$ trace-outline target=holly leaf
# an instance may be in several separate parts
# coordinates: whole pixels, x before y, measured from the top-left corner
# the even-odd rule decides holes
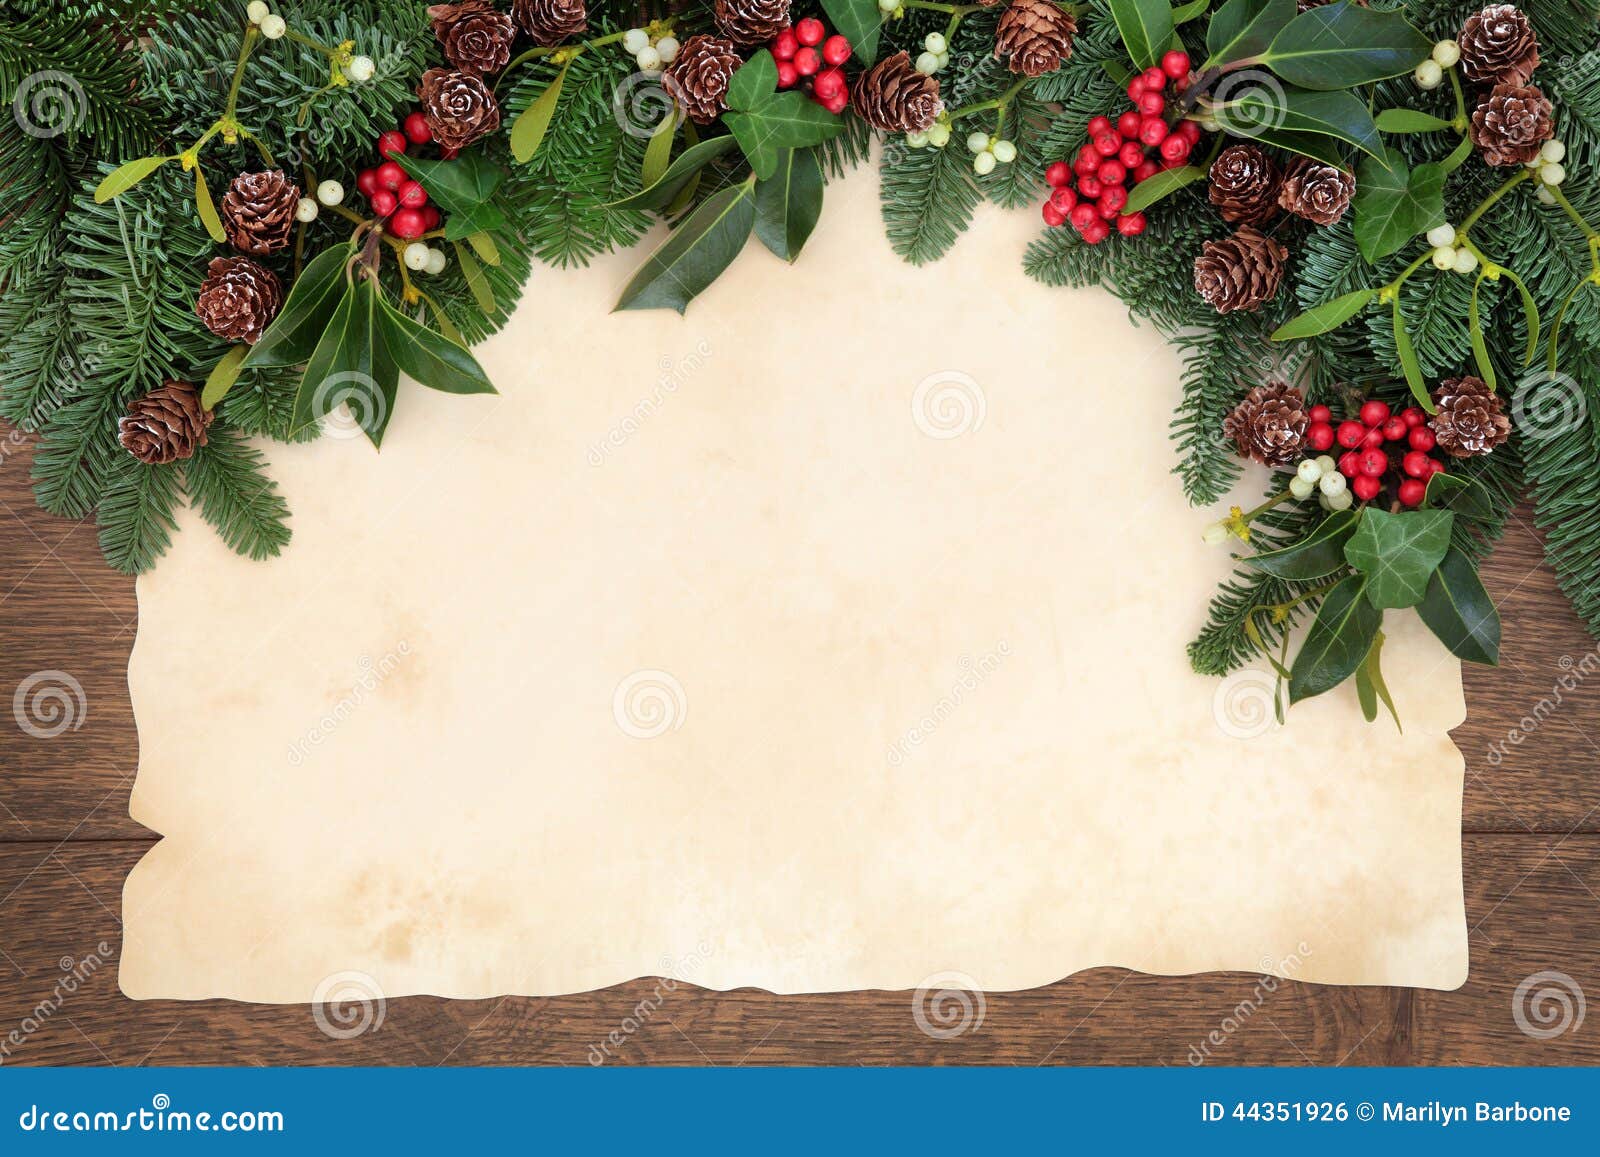
[[[1203,69],[1223,67],[1234,61],[1246,59],[1264,52],[1278,34],[1297,14],[1296,0],[1229,0],[1214,13],[1207,30],[1206,47],[1209,55]]]
[[[1130,191],[1127,202],[1122,210],[1123,215],[1141,211],[1186,186],[1205,177],[1206,170],[1196,166],[1182,166],[1161,171],[1141,181]]]
[[[1379,11],[1342,0],[1309,10],[1292,19],[1254,61],[1269,68],[1284,81],[1308,89],[1326,90],[1349,89],[1409,72],[1430,53],[1433,43],[1398,11]]]
[[[615,310],[671,308],[683,314],[690,301],[714,281],[728,267],[747,243],[756,215],[754,199],[754,176],[738,185],[727,187],[707,198],[646,261],[624,289]]]
[[[473,355],[460,345],[416,322],[380,298],[379,311],[385,345],[399,370],[427,388],[455,394],[492,394],[497,392]]]
[[[1173,37],[1174,29],[1172,10],[1168,0],[1108,0],[1112,15],[1125,46],[1137,67],[1144,69],[1157,65]]]
[[[646,185],[640,192],[605,206],[610,209],[661,210],[670,205],[680,192],[694,180],[705,165],[738,145],[738,141],[731,135],[723,135],[699,142],[684,150],[666,169],[659,179]]]
[[[506,173],[489,161],[479,151],[470,151],[451,161],[437,160],[395,154],[393,158],[409,176],[418,181],[446,218],[445,238],[452,241],[466,239],[476,233],[499,229],[505,225],[505,216],[500,208],[490,202],[506,178]]]
[[[363,281],[346,291],[307,365],[295,402],[291,427],[296,431],[327,415],[344,402],[375,447],[380,445],[397,396],[399,371],[387,349],[379,319],[380,293],[373,281]]]
[[[276,318],[244,359],[243,368],[274,368],[304,364],[312,354],[342,298],[347,285],[345,270],[351,251],[349,244],[336,244],[317,256],[301,272]]]
[[[1364,595],[1367,578],[1357,573],[1345,578],[1327,592],[1290,671],[1289,696],[1291,704],[1322,694],[1351,676],[1367,656],[1381,626],[1382,614]]]
[[[1430,579],[1449,549],[1454,516],[1451,511],[1422,509],[1392,513],[1371,506],[1364,511],[1359,528],[1343,548],[1347,563],[1367,577],[1366,596],[1376,609],[1414,607],[1424,596]]]
[[[1378,129],[1364,103],[1352,93],[1343,91],[1317,91],[1291,86],[1243,85],[1236,97],[1210,106],[1220,123],[1234,135],[1257,136],[1287,133],[1291,139],[1313,136],[1327,137],[1352,146],[1369,155],[1383,155],[1384,147]]]
[[[1465,661],[1497,666],[1501,634],[1501,625],[1498,613],[1469,558],[1460,549],[1452,547],[1430,579],[1425,596],[1416,606],[1419,617],[1455,656]]]
[[[1304,539],[1285,547],[1245,558],[1244,562],[1268,574],[1290,581],[1309,581],[1330,575],[1346,565],[1343,548],[1354,532],[1361,516],[1354,508],[1330,514]]]
[[[823,203],[824,183],[822,169],[812,149],[785,150],[773,176],[766,181],[758,181],[755,190],[755,235],[770,251],[784,260],[794,262],[819,219]]]
[[[1384,149],[1381,156],[1363,156],[1357,170],[1357,188],[1353,203],[1353,232],[1362,256],[1369,262],[1375,262],[1395,252],[1412,238],[1445,220],[1443,196],[1445,172],[1438,164],[1428,163],[1409,169],[1399,151]]]

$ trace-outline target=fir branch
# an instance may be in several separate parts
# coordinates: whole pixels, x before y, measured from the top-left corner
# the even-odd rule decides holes
[[[289,540],[288,509],[275,484],[264,474],[265,460],[260,452],[246,443],[235,431],[224,429],[212,434],[205,446],[198,448],[182,470],[191,500],[232,550],[256,560],[278,555]]]

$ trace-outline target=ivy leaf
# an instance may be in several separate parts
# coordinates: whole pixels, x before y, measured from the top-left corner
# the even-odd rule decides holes
[[[134,187],[174,158],[169,156],[140,158],[126,163],[107,175],[96,188],[94,199],[97,204],[102,204],[115,198]]]
[[[238,379],[244,359],[251,349],[248,345],[241,344],[233,347],[216,363],[203,388],[201,400],[202,408],[206,410],[214,409],[223,399]]]
[[[296,431],[324,416],[344,402],[375,447],[380,445],[397,396],[399,371],[388,351],[378,313],[381,302],[377,286],[368,279],[347,290],[310,359],[295,400],[291,429]]]
[[[1271,340],[1282,341],[1312,337],[1332,331],[1345,323],[1376,299],[1378,290],[1370,288],[1347,293],[1306,311],[1272,332]]]
[[[1357,573],[1342,580],[1327,592],[1302,646],[1291,665],[1289,691],[1290,705],[1326,692],[1352,675],[1367,656],[1381,626],[1382,614],[1364,595],[1367,578]]]
[[[228,239],[204,176],[203,169],[197,164],[195,168],[197,212],[202,223],[213,240],[219,244],[225,244]]]
[[[1419,617],[1455,656],[1465,661],[1497,666],[1501,634],[1501,625],[1498,613],[1470,560],[1459,548],[1451,548],[1431,578],[1425,595],[1416,607]]]
[[[1409,72],[1431,52],[1433,42],[1410,24],[1402,12],[1375,10],[1342,1],[1309,10],[1295,17],[1273,40],[1267,50],[1256,59],[1288,83],[1319,90],[1348,89]]]
[[[1159,172],[1138,183],[1130,192],[1122,213],[1125,215],[1140,211],[1161,200],[1182,188],[1205,177],[1206,170],[1197,166],[1187,165]]]
[[[876,59],[883,15],[876,0],[822,0],[822,7],[834,29],[850,43],[857,58],[865,65],[870,66]]]
[[[570,63],[570,59],[556,75],[545,91],[518,116],[511,129],[510,138],[511,151],[516,161],[524,164],[531,160],[542,143],[557,107]]]
[[[492,394],[497,392],[478,362],[465,348],[412,320],[385,300],[379,299],[379,315],[383,330],[383,340],[398,369],[422,385],[439,391],[457,394]]]
[[[1213,16],[1207,31],[1206,46],[1209,56],[1204,68],[1223,67],[1235,61],[1253,57],[1265,51],[1274,39],[1297,14],[1296,0],[1228,0]]]
[[[1452,127],[1452,121],[1419,111],[1402,108],[1392,108],[1380,112],[1376,118],[1377,127],[1384,132],[1394,134],[1411,134],[1446,130]]]
[[[1449,549],[1454,514],[1446,510],[1417,510],[1392,513],[1371,506],[1364,511],[1359,528],[1343,548],[1346,561],[1367,577],[1366,597],[1377,609],[1413,607],[1424,597],[1430,578]]]
[[[726,187],[710,197],[651,255],[626,286],[616,306],[615,310],[671,308],[683,313],[691,300],[707,287],[732,263],[747,242],[755,220],[754,176],[735,186]]]
[[[1355,673],[1358,696],[1365,720],[1370,723],[1376,719],[1378,701],[1381,700],[1393,719],[1397,728],[1403,732],[1397,710],[1381,670],[1381,653],[1385,637],[1383,632],[1379,630],[1366,657]]]
[[[820,217],[823,202],[824,182],[822,170],[813,149],[786,150],[772,178],[757,183],[755,190],[755,235],[776,256],[791,262],[796,259]]]
[[[1357,189],[1353,202],[1353,233],[1363,257],[1369,262],[1375,262],[1395,252],[1413,237],[1445,220],[1443,189],[1445,173],[1438,164],[1428,163],[1409,171],[1399,151],[1385,149],[1380,157],[1362,157],[1357,173]]]
[[[1223,126],[1237,135],[1252,136],[1286,133],[1294,140],[1304,136],[1322,136],[1346,143],[1370,155],[1383,155],[1384,149],[1377,127],[1363,102],[1351,93],[1342,91],[1316,91],[1290,86],[1242,85],[1238,97],[1210,106]]]
[[[1137,67],[1144,69],[1157,65],[1173,37],[1174,29],[1172,10],[1168,0],[1108,0],[1112,15],[1125,46]]]
[[[1344,546],[1354,533],[1361,516],[1360,512],[1353,508],[1331,514],[1306,538],[1286,547],[1245,558],[1244,562],[1268,574],[1290,581],[1309,581],[1328,576],[1346,565]]]
[[[839,118],[799,91],[788,91],[775,96],[748,112],[732,112],[724,114],[723,121],[737,141],[759,180],[766,180],[774,174],[782,150],[808,147],[819,144],[841,132],[843,127]]]
[[[774,94],[779,78],[775,61],[770,51],[763,49],[746,60],[737,70],[728,85],[724,99],[728,108],[737,111],[752,111]]]
[[[699,142],[684,150],[667,168],[660,178],[653,183],[647,183],[640,192],[605,206],[610,209],[660,210],[669,205],[674,199],[698,174],[703,167],[739,144],[732,135],[723,135]]]
[[[347,287],[345,268],[351,252],[349,244],[335,244],[305,266],[276,318],[249,352],[243,364],[244,368],[275,368],[303,364],[313,353]]]
[[[491,202],[507,174],[485,158],[481,152],[469,151],[452,161],[433,160],[396,153],[393,158],[414,179],[420,183],[446,218],[445,238],[452,241],[469,238],[476,233],[502,228],[506,221],[503,212]]]

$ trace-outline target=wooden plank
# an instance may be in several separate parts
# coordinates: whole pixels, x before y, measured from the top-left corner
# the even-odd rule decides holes
[[[122,880],[146,845],[135,842],[0,846],[0,963],[0,1045],[17,1064],[589,1064],[1040,1064],[1409,1064],[1600,1064],[1600,1036],[1590,1026],[1541,1039],[1519,1028],[1512,997],[1525,977],[1554,970],[1567,974],[1592,998],[1600,994],[1600,958],[1592,949],[1600,883],[1600,836],[1469,835],[1466,839],[1466,895],[1473,940],[1468,985],[1454,993],[1308,985],[1234,974],[1165,979],[1101,967],[1030,992],[984,996],[981,1022],[974,1007],[967,1030],[940,1040],[919,1029],[912,993],[865,992],[779,997],[754,990],[717,993],[645,980],[590,994],[467,1002],[415,997],[386,1003],[380,1027],[347,1041],[330,1040],[305,1006],[249,1006],[226,1001],[132,1003],[119,995],[115,978]],[[55,994],[66,965],[79,972],[103,942],[105,961],[75,993]],[[1556,1027],[1524,1015],[1534,1031]]]

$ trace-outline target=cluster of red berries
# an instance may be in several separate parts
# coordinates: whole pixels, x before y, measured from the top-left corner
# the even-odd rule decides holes
[[[841,113],[849,103],[849,92],[843,69],[853,50],[849,41],[840,34],[830,35],[822,20],[807,16],[792,27],[783,29],[771,42],[770,50],[777,64],[779,89],[799,87],[810,94],[813,100],[835,115]]]
[[[426,190],[392,159],[397,154],[405,154],[408,149],[425,145],[434,140],[431,129],[422,113],[413,111],[405,120],[401,130],[386,131],[378,138],[377,151],[382,159],[381,163],[359,173],[356,186],[367,199],[374,215],[385,220],[386,231],[404,240],[415,240],[439,226],[442,219],[438,209],[430,204]],[[456,150],[441,150],[442,159],[453,159]]]
[[[1191,64],[1188,54],[1175,49],[1165,54],[1160,66],[1144,70],[1128,83],[1127,94],[1135,107],[1112,120],[1106,116],[1097,116],[1087,123],[1088,140],[1070,164],[1060,160],[1047,167],[1045,177],[1052,190],[1041,211],[1046,224],[1054,228],[1069,221],[1086,242],[1095,245],[1109,236],[1113,220],[1119,233],[1130,237],[1143,232],[1147,223],[1143,212],[1123,213],[1131,187],[1165,169],[1183,166],[1202,134],[1198,123],[1182,119],[1173,127],[1167,121],[1167,87],[1179,94],[1188,86]],[[1146,155],[1153,148],[1160,159]]]
[[[1311,407],[1305,444],[1315,452],[1327,451],[1336,444],[1345,451],[1337,461],[1338,470],[1349,479],[1354,497],[1364,502],[1372,501],[1383,489],[1383,478],[1397,466],[1400,478],[1396,496],[1406,507],[1418,507],[1426,497],[1427,484],[1432,475],[1446,471],[1444,463],[1429,454],[1436,449],[1436,439],[1423,410],[1413,405],[1396,414],[1383,401],[1369,400],[1362,405],[1357,419],[1344,420],[1335,425],[1329,407],[1321,405]]]

